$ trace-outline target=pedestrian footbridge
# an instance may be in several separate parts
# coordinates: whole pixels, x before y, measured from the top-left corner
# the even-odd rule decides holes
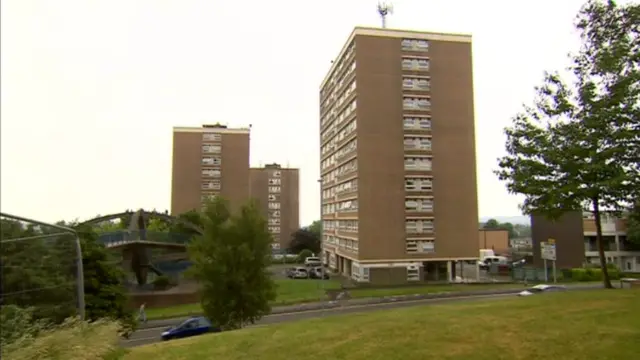
[[[122,248],[134,245],[143,245],[150,248],[185,248],[187,244],[191,239],[191,236],[187,234],[139,230],[124,230],[99,234],[99,241],[108,248],[113,249]]]

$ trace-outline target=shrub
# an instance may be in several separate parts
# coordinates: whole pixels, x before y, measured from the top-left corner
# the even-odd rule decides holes
[[[25,337],[30,338],[37,336],[40,331],[45,328],[45,322],[41,320],[35,320],[33,317],[33,308],[22,308],[15,305],[6,305],[1,307],[0,312],[0,343],[5,346]]]
[[[598,281],[602,280],[603,276],[601,268],[586,267],[588,268],[577,268],[571,269],[571,276],[572,280],[581,282],[594,281]],[[610,280],[619,280],[621,276],[620,272],[615,265],[612,266],[607,266]]]
[[[161,275],[156,277],[153,281],[154,288],[158,290],[163,290],[169,287],[171,283],[171,281],[169,277],[164,275]]]
[[[297,261],[302,264],[307,257],[312,257],[313,255],[313,254],[310,250],[306,249],[302,251],[301,251],[298,255]]]
[[[99,320],[91,323],[82,321],[76,318],[70,318],[60,325],[52,328],[40,331],[36,337],[24,336],[10,344],[2,347],[2,358],[6,360],[35,360],[40,359],[63,360],[91,360],[104,359],[119,351],[118,341],[119,343],[118,331],[120,324],[111,321]]]

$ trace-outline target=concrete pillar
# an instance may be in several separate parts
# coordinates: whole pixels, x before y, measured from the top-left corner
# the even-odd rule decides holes
[[[447,261],[447,276],[448,282],[452,282],[453,280],[453,261]]]
[[[617,256],[617,261],[614,261],[614,263],[617,263],[618,268],[622,270],[624,270],[624,262],[622,256]],[[615,237],[615,251],[617,252],[621,251],[620,239],[618,234],[616,234]]]

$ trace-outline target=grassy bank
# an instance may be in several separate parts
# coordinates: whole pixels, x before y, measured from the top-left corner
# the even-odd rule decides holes
[[[523,288],[523,284],[481,284],[477,285],[456,284],[452,285],[426,285],[405,287],[383,288],[371,288],[353,289],[349,291],[353,298],[373,298],[419,294],[430,294],[450,292],[475,291],[498,289]],[[339,282],[331,280],[327,281],[317,280],[299,280],[281,279],[276,281],[278,288],[278,296],[272,306],[280,306],[326,300],[325,290],[339,288]],[[162,319],[200,314],[201,310],[200,303],[161,308],[149,308],[146,313],[149,320]]]
[[[523,298],[429,306],[316,319],[247,329],[134,348],[123,358],[127,360],[211,359],[226,360],[254,359],[259,360],[300,359],[318,360],[437,359],[561,359],[565,360],[612,359],[630,359],[638,356],[640,349],[640,290],[597,290],[548,294]]]

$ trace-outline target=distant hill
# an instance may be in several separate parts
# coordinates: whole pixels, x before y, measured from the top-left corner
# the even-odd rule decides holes
[[[515,224],[530,225],[530,220],[529,216],[490,216],[486,217],[481,217],[479,222],[483,223],[489,220],[490,219],[494,219],[501,223],[510,222],[510,223]]]

